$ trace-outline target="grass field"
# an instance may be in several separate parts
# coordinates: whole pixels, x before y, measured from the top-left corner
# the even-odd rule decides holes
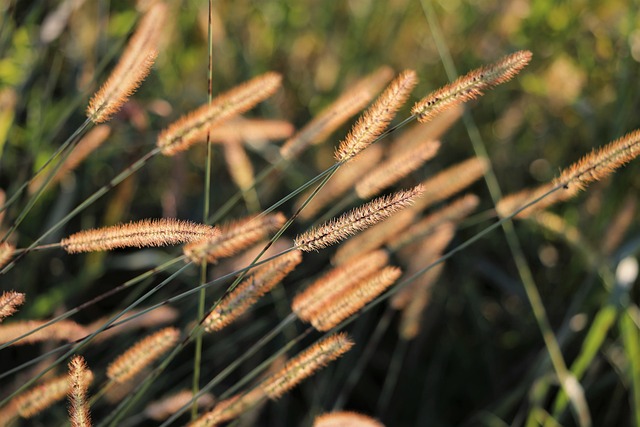
[[[87,390],[93,425],[184,425],[236,395],[232,425],[283,426],[313,424],[315,416],[337,410],[357,411],[390,426],[640,426],[640,295],[637,284],[640,227],[637,220],[637,135],[630,134],[640,127],[640,13],[633,2],[476,1],[472,2],[416,0],[321,2],[166,2],[167,10],[149,20],[154,33],[131,55],[136,33],[154,1],[8,2],[0,3],[0,188],[5,191],[0,252],[17,249],[1,267],[0,290],[23,292],[26,301],[4,320],[5,300],[0,301],[0,424],[42,426],[69,424],[66,381],[60,380],[55,403],[26,417],[17,407],[30,388],[67,375],[72,355],[83,355],[94,379]],[[530,62],[508,80],[488,83],[479,95],[444,111],[428,123],[419,123],[412,105],[459,77],[521,50],[533,53]],[[158,52],[149,73],[103,124],[85,110],[120,61],[132,63],[116,85],[119,91],[155,44]],[[152,232],[135,225],[120,242],[108,247],[106,235],[98,233],[96,249],[70,249],[74,232],[155,218],[174,218],[199,224],[197,231],[160,223]],[[180,117],[212,102],[220,107],[206,119],[192,146],[173,155],[156,147]],[[542,193],[495,213],[502,196],[537,187],[553,191],[540,202],[575,195],[525,218],[512,219],[513,212]],[[130,380],[115,373],[110,363],[142,339],[161,330],[169,337],[166,348],[148,340],[139,347],[150,358]],[[284,362],[337,332],[345,332],[354,344],[321,344],[322,351],[343,345],[345,353],[316,372],[311,360],[332,359],[323,353],[287,366]],[[350,163],[333,157],[362,114],[372,144]],[[630,133],[612,174],[604,175],[612,154],[580,164],[571,178],[552,180],[588,153]],[[375,249],[383,249],[331,283],[335,295],[299,294],[315,281]],[[388,124],[367,122],[366,112],[396,102],[385,89],[393,79],[408,92]],[[248,298],[229,293],[244,280],[250,286],[265,282],[273,288],[244,311]],[[410,207],[391,212],[392,199],[423,182],[425,194]],[[345,222],[320,231],[345,241],[317,244],[318,234],[304,232],[348,211]],[[100,141],[84,159],[62,176],[55,173],[70,164],[90,136]],[[275,270],[246,270],[266,246]],[[278,388],[307,369],[315,372],[286,394]],[[351,317],[332,323],[324,317],[353,302]],[[219,328],[204,317],[217,307],[218,316],[239,315]],[[148,406],[182,390],[186,397],[177,405]],[[284,147],[296,138],[317,138],[293,154]],[[366,298],[365,285],[388,278],[390,282]],[[220,232],[203,248],[184,243]],[[598,178],[583,191],[572,191],[591,176]],[[384,188],[366,187],[368,173],[382,171],[370,181]],[[37,322],[53,320],[52,325],[36,333]],[[234,112],[233,108],[251,96],[257,99]],[[484,67],[479,81],[498,71]],[[461,91],[446,95],[456,101],[465,97]],[[347,282],[357,290],[336,293]],[[193,404],[193,392],[203,396],[199,407]],[[303,305],[318,304],[305,318]],[[130,315],[119,328],[106,328]],[[382,214],[391,218],[374,226]]]

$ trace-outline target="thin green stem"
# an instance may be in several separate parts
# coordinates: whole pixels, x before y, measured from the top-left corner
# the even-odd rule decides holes
[[[333,412],[342,409],[365,368],[373,355],[384,334],[387,330],[393,318],[393,314],[394,310],[389,306],[387,306],[382,316],[376,325],[375,329],[368,340],[366,346],[356,364],[350,369],[346,380],[344,386],[340,388],[340,393],[336,399],[333,408]]]
[[[296,319],[295,315],[291,313],[269,332],[253,345],[250,349],[229,365],[212,379],[196,394],[192,397],[191,401],[184,405],[163,423],[159,427],[165,427],[169,425],[187,410],[189,406],[198,400],[203,395],[208,392],[231,374],[237,368],[256,353],[256,352],[267,344],[289,325],[293,323]],[[259,373],[263,371],[265,367],[280,355],[285,352],[302,339],[312,330],[308,329],[307,331],[290,341],[271,357],[266,360],[239,381],[221,395],[218,400],[221,400],[231,395],[247,383]]]
[[[567,392],[571,386],[570,382],[572,378],[568,370],[559,345],[550,324],[541,298],[529,267],[525,259],[520,243],[514,230],[512,222],[508,221],[501,224],[504,232],[527,296],[532,308],[534,316],[540,330],[553,366],[562,388]],[[454,63],[445,41],[431,2],[427,0],[421,0],[421,4],[429,25],[432,36],[447,74],[450,81],[454,81],[458,76]],[[475,152],[478,157],[488,158],[488,153],[476,125],[470,115],[465,112],[463,119]],[[572,405],[576,415],[576,419],[582,427],[589,427],[591,422],[587,407],[578,402],[585,399],[580,397],[572,399]],[[496,177],[490,162],[490,166],[485,175],[485,179],[495,206],[501,197],[501,191]],[[569,395],[576,397],[576,391]]]
[[[207,151],[204,188],[203,221],[206,222],[209,214],[211,200],[211,183],[213,156],[213,149],[209,130],[206,137]],[[208,0],[208,74],[207,78],[208,90],[208,104],[210,105],[212,101],[213,59],[212,25],[213,4],[212,0]],[[202,354],[202,333],[196,333],[192,389],[194,395],[198,395]],[[206,290],[203,288],[200,292],[199,296],[197,316],[196,320],[203,318],[205,313],[206,295]],[[200,270],[200,284],[205,284],[207,277],[207,263],[202,263]],[[198,408],[197,401],[194,401],[191,412],[192,421],[196,419],[198,415]]]
[[[84,132],[91,123],[88,118],[58,149],[33,176],[32,178],[22,185],[0,209],[0,213],[10,206],[22,193],[46,168],[50,163],[54,160],[64,151],[68,148],[65,154],[56,165],[49,173],[47,177],[42,184],[29,200],[27,204],[2,238],[0,242],[5,242],[13,233],[22,222],[31,209],[35,204],[65,160],[70,154]]]
[[[389,367],[377,405],[377,412],[380,418],[385,418],[389,405],[394,394],[393,393],[402,369],[402,363],[409,347],[409,342],[402,338],[396,345]]]

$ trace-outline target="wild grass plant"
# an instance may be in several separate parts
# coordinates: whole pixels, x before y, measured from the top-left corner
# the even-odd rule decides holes
[[[631,162],[638,154],[637,88],[640,36],[633,29],[638,17],[624,8],[565,6],[539,0],[501,5],[406,0],[395,2],[350,1],[319,5],[234,2],[173,4],[161,2],[115,3],[63,1],[55,5],[6,2],[0,32],[0,126],[2,210],[0,325],[0,421],[12,425],[355,425],[640,425],[640,313],[637,295],[636,180]]]

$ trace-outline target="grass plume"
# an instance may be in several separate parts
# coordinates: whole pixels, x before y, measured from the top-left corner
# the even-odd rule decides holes
[[[70,404],[69,407],[69,416],[72,427],[91,427],[92,424],[87,395],[88,388],[90,384],[92,375],[83,357],[81,356],[76,356],[69,362],[69,375],[68,379],[69,385],[69,390],[68,395]]]
[[[306,252],[311,251],[316,251],[334,244],[370,227],[375,224],[389,217],[398,211],[409,205],[422,194],[422,186],[419,185],[411,189],[394,193],[388,196],[381,197],[352,210],[335,219],[313,228],[297,236],[294,240],[294,245],[299,249]]]
[[[590,153],[563,170],[557,178],[550,182],[531,189],[527,189],[504,197],[496,207],[496,211],[503,217],[511,214],[528,203],[539,198],[545,196],[534,205],[518,213],[516,218],[523,218],[557,203],[562,202],[574,197],[589,184],[607,177],[620,167],[631,161],[640,154],[640,130],[635,130]]]
[[[394,117],[396,112],[404,103],[417,83],[417,78],[415,72],[411,70],[406,70],[398,75],[390,84],[386,90],[379,96],[375,102],[361,117],[352,128],[348,135],[340,144],[335,153],[336,160],[340,162],[345,162],[350,160],[367,147],[385,130]]]
[[[416,102],[412,109],[412,114],[416,116],[420,122],[428,122],[446,110],[454,106],[479,97],[488,89],[510,80],[524,68],[531,61],[532,53],[526,50],[516,52],[503,58],[495,63],[472,71]]]
[[[394,72],[388,67],[382,67],[360,80],[347,90],[337,99],[320,112],[307,124],[283,144],[280,151],[282,157],[288,159],[296,157],[310,145],[320,143],[352,116],[363,109],[392,77]]]
[[[0,297],[0,323],[4,319],[14,314],[18,309],[25,301],[25,294],[20,292],[12,291],[3,291]]]
[[[162,218],[158,219],[147,219],[113,226],[81,231],[61,240],[60,244],[63,249],[69,253],[76,253],[98,251],[106,251],[119,248],[136,247],[156,247],[177,244],[199,240],[218,235],[219,231],[215,227],[169,218]]]
[[[319,331],[325,332],[331,329],[355,313],[393,284],[401,276],[401,270],[396,267],[386,267],[372,274],[372,275],[324,301],[322,306],[310,315],[309,322]]]
[[[275,213],[258,217],[252,216],[234,221],[221,227],[220,232],[212,236],[212,237],[196,240],[184,246],[184,254],[192,261],[199,264],[205,261],[209,263],[216,263],[219,259],[232,256],[262,240],[282,227],[286,220],[285,216],[281,213]]]
[[[167,6],[161,2],[157,2],[143,17],[118,63],[107,80],[91,99],[87,111],[87,116],[95,123],[101,123],[109,120],[122,106],[136,90],[149,73],[158,53],[158,44],[162,33],[164,21],[167,13]]]
[[[174,327],[169,327],[154,333],[141,340],[122,354],[109,365],[107,369],[107,377],[118,383],[123,383],[132,378],[174,346],[177,342],[180,336],[180,331]]]
[[[267,378],[261,383],[260,387],[269,398],[273,399],[277,399],[290,390],[302,381],[312,375],[318,370],[339,357],[351,349],[354,344],[345,333],[338,333],[330,336],[316,343],[286,363],[283,369]]]
[[[211,332],[220,330],[232,322],[241,315],[262,296],[266,294],[297,266],[302,260],[302,253],[299,251],[292,251],[269,262],[259,268],[241,283],[217,305],[214,309],[205,319],[203,323],[206,331]]]
[[[259,76],[217,96],[211,102],[184,116],[172,124],[158,135],[157,144],[164,155],[171,156],[188,149],[193,144],[204,140],[207,134],[217,125],[249,110],[259,103],[273,95],[280,86],[282,78],[278,73],[270,72]]]

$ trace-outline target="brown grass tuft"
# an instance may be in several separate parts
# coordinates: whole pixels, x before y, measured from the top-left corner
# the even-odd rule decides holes
[[[318,370],[348,351],[353,345],[353,343],[344,332],[332,335],[325,339],[316,343],[312,346],[287,362],[282,370],[266,379],[260,386],[269,398],[273,399],[277,399],[290,390],[302,381],[310,376]]]
[[[636,217],[637,207],[637,196],[632,193],[626,196],[623,205],[609,224],[605,233],[604,234],[604,241],[601,247],[603,254],[610,255],[619,246]]]
[[[91,427],[92,425],[89,409],[89,403],[87,400],[87,391],[93,376],[87,366],[86,362],[82,356],[75,356],[69,364],[69,371],[68,384],[69,390],[68,395],[70,403],[69,408],[69,415],[72,427]]]
[[[14,403],[17,413],[24,418],[30,418],[52,405],[56,402],[62,400],[66,396],[70,389],[68,375],[63,375],[47,381],[16,397]],[[88,385],[93,381],[93,374],[88,370],[83,373],[82,382]]]
[[[121,355],[108,366],[106,376],[117,383],[123,383],[133,377],[143,369],[152,363],[175,345],[180,337],[180,330],[170,327],[161,330],[141,340]]]
[[[393,71],[388,67],[382,67],[356,83],[336,100],[323,110],[291,138],[285,142],[280,151],[283,158],[290,159],[296,157],[311,144],[316,144],[323,141],[348,119],[364,108],[393,76]]]
[[[248,392],[233,396],[220,402],[210,411],[204,414],[199,418],[187,426],[189,427],[209,427],[216,426],[224,422],[229,421],[238,417],[266,399],[264,391],[260,388],[256,388]]]
[[[165,17],[167,13],[167,6],[159,1],[144,15],[118,63],[107,80],[91,99],[87,111],[87,116],[95,123],[101,123],[110,119],[122,106],[140,85],[149,73],[158,52],[158,42],[162,33]]]
[[[402,339],[408,341],[413,339],[418,336],[422,323],[423,314],[428,305],[431,298],[431,289],[433,285],[438,279],[444,267],[443,263],[435,266],[416,279],[416,282],[412,282],[412,286],[415,283],[415,288],[406,305],[403,307],[399,327],[399,334]]]
[[[281,256],[267,263],[260,267],[250,276],[244,280],[228,295],[223,299],[205,319],[203,323],[207,332],[211,332],[221,330],[241,315],[262,296],[266,294],[297,266],[302,260],[302,253],[296,250]]]
[[[15,251],[15,246],[7,242],[3,242],[5,243],[0,243],[0,267],[3,267],[12,258]]]
[[[416,213],[413,209],[409,208],[395,214],[387,219],[366,230],[360,234],[351,238],[339,247],[332,258],[332,264],[337,265],[342,265],[363,254],[377,249],[383,246],[408,227],[416,219]]]
[[[161,218],[157,219],[147,219],[113,226],[81,231],[61,240],[60,245],[69,253],[76,253],[98,251],[105,251],[120,248],[134,247],[138,248],[147,247],[156,247],[200,240],[204,238],[210,238],[219,234],[219,230],[212,226],[168,218]]]
[[[496,205],[496,211],[498,215],[504,218],[512,214],[528,203],[541,197],[553,190],[555,186],[551,183],[547,183],[540,186],[532,188],[527,188],[503,197]],[[514,218],[524,218],[535,212],[543,209],[554,203],[561,201],[562,197],[559,191],[555,191],[547,196],[536,204],[518,213]],[[577,190],[575,190],[573,195],[577,194]],[[542,205],[540,203],[544,201]]]
[[[504,197],[496,206],[496,210],[500,216],[505,217],[510,215],[525,205],[543,196],[552,190],[560,188],[548,195],[534,205],[518,213],[515,218],[525,218],[533,213],[544,209],[558,202],[562,202],[574,197],[590,183],[607,177],[618,168],[631,161],[640,154],[640,129],[631,132],[616,140],[590,153],[563,170],[559,176],[550,183],[543,184],[532,189],[527,189]]]
[[[17,307],[22,305],[25,301],[25,294],[20,292],[12,291],[4,291],[0,297],[0,323],[3,319],[12,315],[17,311]]]
[[[387,218],[413,202],[422,192],[422,186],[419,185],[411,189],[394,193],[388,196],[381,197],[352,210],[335,219],[313,228],[298,236],[294,240],[294,245],[299,249],[306,252],[315,250],[316,251],[334,244],[351,236]]]
[[[280,212],[261,216],[253,216],[242,219],[223,225],[220,229],[220,233],[208,238],[195,241],[186,245],[183,251],[186,256],[192,261],[199,264],[205,261],[211,263],[216,263],[219,259],[232,256],[248,248],[257,242],[264,239],[281,228],[286,221],[285,216]]]
[[[453,82],[433,92],[416,103],[412,109],[412,113],[421,122],[427,122],[449,108],[476,98],[482,95],[483,91],[508,81],[521,71],[531,60],[532,55],[531,51],[519,51],[504,57],[498,62],[472,71]]]
[[[391,251],[395,251],[427,235],[440,225],[446,222],[458,222],[467,216],[476,209],[480,201],[479,197],[473,194],[468,194],[455,200],[446,206],[439,209],[400,233],[397,233],[393,238],[388,241],[388,247]]]
[[[417,82],[417,78],[415,72],[411,70],[406,70],[400,74],[378,98],[374,104],[363,114],[353,127],[347,136],[340,144],[335,154],[336,161],[345,162],[351,159],[371,144],[376,138],[382,134],[394,117],[396,112],[404,103]]]
[[[217,125],[237,115],[245,112],[272,95],[280,87],[282,78],[278,73],[268,72],[219,95],[209,103],[182,117],[158,135],[157,146],[161,148],[164,155],[171,156],[188,149],[192,144],[204,139],[205,135]]]
[[[22,345],[51,340],[56,341],[64,341],[73,342],[87,335],[87,329],[73,321],[67,320],[60,320],[24,338],[17,341],[12,345]],[[25,334],[46,323],[46,321],[39,321],[32,320],[28,321],[18,321],[7,324],[0,325],[0,343],[5,343]]]
[[[276,140],[280,140],[291,136],[295,129],[293,125],[289,122],[281,120],[253,119],[240,118],[226,122],[216,126],[210,135],[210,142],[215,143],[239,142],[259,145],[261,141]]]
[[[421,241],[407,248],[403,255],[407,255],[409,261],[405,277],[410,277],[427,266],[438,260],[453,237],[456,229],[452,223],[445,223],[437,227],[432,234]],[[409,284],[397,292],[391,299],[390,305],[395,309],[404,309],[411,301],[415,295],[429,288],[438,275],[441,268],[437,268],[441,263],[416,278]],[[429,273],[434,270],[438,270],[438,274]]]
[[[600,180],[614,172],[614,171],[632,160],[640,154],[640,129],[631,132],[616,140],[592,152],[562,171],[559,177],[554,181],[554,185],[563,187],[570,190],[576,188],[583,191],[589,183]]]

